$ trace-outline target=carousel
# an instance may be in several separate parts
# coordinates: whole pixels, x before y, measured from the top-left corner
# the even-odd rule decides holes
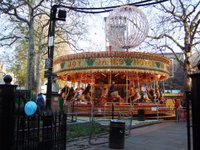
[[[97,52],[86,52],[61,56],[54,59],[53,71],[57,74],[59,80],[71,82],[71,84],[68,88],[68,90],[63,92],[65,97],[68,97],[64,100],[69,101],[79,101],[78,110],[85,112],[90,112],[91,105],[99,111],[103,112],[111,105],[115,104],[115,111],[129,110],[133,110],[136,115],[138,109],[145,109],[145,114],[156,114],[155,109],[159,107],[165,107],[165,105],[159,85],[159,82],[169,78],[169,70],[170,60],[158,54],[131,51],[131,49],[139,45],[145,38],[148,32],[148,23],[144,14],[137,8],[133,6],[124,6],[112,11],[106,19],[106,35],[109,46],[108,50]],[[74,88],[73,96],[70,96],[70,88]],[[75,96],[77,92],[80,95]]]

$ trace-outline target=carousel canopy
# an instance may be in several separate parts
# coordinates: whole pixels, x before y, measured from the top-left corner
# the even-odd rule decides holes
[[[125,74],[129,76],[129,80],[137,78],[144,82],[151,82],[157,80],[166,80],[169,76],[169,68],[170,60],[166,58],[156,54],[145,53],[139,52],[83,52],[85,53],[74,54],[57,57],[54,61],[54,71],[58,76],[58,78],[63,80],[70,81],[80,81],[80,79],[84,78],[86,82],[93,80],[98,77],[102,76],[106,76],[110,73],[117,75],[121,77]]]

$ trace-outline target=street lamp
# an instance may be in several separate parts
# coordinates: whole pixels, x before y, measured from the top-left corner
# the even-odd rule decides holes
[[[59,6],[57,5],[53,5],[51,9],[50,16],[50,21],[48,37],[48,58],[46,59],[45,66],[46,71],[45,72],[45,77],[48,78],[47,86],[46,101],[46,110],[51,110],[51,104],[52,86],[52,81],[55,75],[53,73],[53,65],[54,47],[55,30],[56,22],[57,20],[64,21],[65,21],[66,17],[66,11],[64,10],[58,10],[58,13],[57,10]]]

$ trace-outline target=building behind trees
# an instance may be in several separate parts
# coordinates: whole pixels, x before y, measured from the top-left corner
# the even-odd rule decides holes
[[[168,80],[164,81],[163,82],[163,87],[166,93],[167,92],[172,93],[177,92],[181,92],[182,94],[184,87],[183,89],[184,85],[184,69],[182,65],[177,60],[174,54],[172,53],[163,53],[162,55],[167,58],[171,59],[170,72],[170,78]],[[177,56],[183,63],[184,59],[184,54],[182,53],[176,53]]]

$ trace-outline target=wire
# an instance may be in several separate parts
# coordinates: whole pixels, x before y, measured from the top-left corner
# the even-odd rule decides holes
[[[100,11],[85,11],[77,9],[70,9],[76,11],[76,12],[85,13],[90,13],[95,14],[100,13],[104,13],[112,11],[113,9],[104,10]]]
[[[153,2],[145,4],[136,5],[134,6],[139,6],[137,7],[142,6],[153,5],[162,3],[170,0],[163,0],[161,1],[157,2],[159,1],[155,2]]]
[[[133,5],[138,7],[143,6],[153,5],[162,3],[170,0],[163,0],[157,1],[157,0],[153,2],[151,1],[153,0],[146,0],[138,2],[122,5],[119,5],[107,7],[94,7],[90,8],[74,7],[62,5],[54,5],[59,8],[60,7],[66,8],[82,13],[93,13],[91,14],[104,13],[109,12],[113,10],[115,8],[128,5],[132,6]],[[95,10],[102,10],[100,11],[94,11]],[[88,11],[88,10],[92,10],[92,11]]]
[[[67,6],[67,8],[71,9],[70,8],[80,9],[89,10],[93,10],[98,9],[96,10],[103,9],[111,9],[116,8],[121,6],[130,5],[137,5],[143,3],[149,2],[153,0],[146,0],[138,2],[128,4],[120,5],[105,7],[94,7],[90,8],[76,7]],[[60,6],[62,7],[61,4]]]

